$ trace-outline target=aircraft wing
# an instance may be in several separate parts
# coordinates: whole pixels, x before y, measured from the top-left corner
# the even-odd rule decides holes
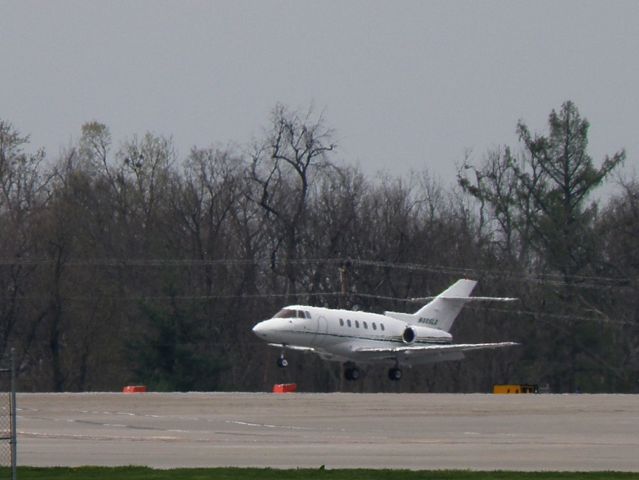
[[[270,343],[267,345],[280,348],[285,348],[290,350],[306,352],[318,352],[313,348],[309,347],[297,346],[285,344],[283,344]]]
[[[409,355],[414,354],[414,355],[425,354],[423,355],[454,352],[461,352],[482,349],[500,348],[519,345],[519,343],[513,342],[499,342],[497,343],[461,344],[431,345],[410,345],[395,347],[363,347],[355,348],[353,351],[361,353],[382,354],[396,354],[400,353]]]

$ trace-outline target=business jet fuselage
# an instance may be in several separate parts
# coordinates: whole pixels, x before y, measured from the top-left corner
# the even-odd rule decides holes
[[[285,349],[314,352],[324,359],[345,362],[344,374],[347,380],[356,380],[361,375],[357,364],[383,363],[391,366],[388,373],[391,380],[400,380],[403,367],[464,358],[464,351],[489,348],[497,348],[518,345],[512,342],[466,344],[454,344],[449,330],[464,304],[472,300],[513,300],[501,298],[473,297],[468,296],[477,282],[464,279],[458,281],[414,314],[387,311],[382,314],[299,305],[288,306],[279,311],[273,318],[260,322],[253,327],[253,332],[273,346],[281,348],[278,366],[285,367],[288,363],[285,357]]]

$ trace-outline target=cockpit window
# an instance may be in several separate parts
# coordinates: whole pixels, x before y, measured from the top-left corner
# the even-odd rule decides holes
[[[273,318],[294,318],[298,316],[298,311],[284,308],[286,309],[284,309],[280,310],[277,314],[275,314]]]
[[[309,312],[300,310],[296,310],[284,308],[275,314],[273,318],[291,318],[310,319],[311,317]]]

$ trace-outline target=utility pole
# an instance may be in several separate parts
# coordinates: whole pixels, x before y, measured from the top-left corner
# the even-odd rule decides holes
[[[345,309],[350,308],[350,276],[352,264],[350,260],[346,260],[341,263],[339,268],[340,278],[340,294],[339,307]]]
[[[17,480],[17,434],[16,421],[17,417],[16,398],[16,388],[15,365],[15,348],[11,348],[11,355],[10,363],[11,373],[11,409],[10,414],[11,420],[10,435],[11,437],[10,442],[11,456],[12,480]]]

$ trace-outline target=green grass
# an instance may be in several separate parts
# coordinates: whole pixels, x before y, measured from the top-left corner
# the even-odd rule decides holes
[[[435,470],[431,471],[342,469],[337,470],[303,469],[290,469],[286,470],[237,468],[183,469],[159,470],[143,467],[86,467],[72,468],[62,467],[50,468],[18,467],[18,480],[156,480],[289,480],[316,480],[423,480],[554,480],[627,480],[639,478],[639,473],[605,472],[589,472],[585,473],[569,472],[517,472],[499,471],[495,472]],[[0,478],[10,478],[10,471],[5,468],[0,468]]]

